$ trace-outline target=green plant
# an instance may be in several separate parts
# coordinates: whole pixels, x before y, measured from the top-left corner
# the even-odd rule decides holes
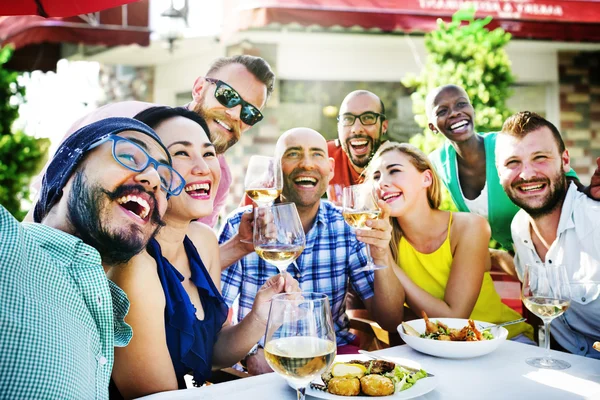
[[[481,132],[499,130],[504,120],[513,113],[506,107],[506,101],[511,95],[511,85],[514,81],[508,56],[504,48],[512,36],[500,28],[491,31],[486,28],[492,18],[476,19],[474,9],[465,9],[455,13],[450,24],[438,19],[438,29],[425,34],[425,45],[427,52],[427,59],[423,69],[419,75],[409,74],[401,82],[412,91],[413,112],[417,123],[424,129],[422,133],[411,138],[410,142],[428,154],[444,142],[444,135],[432,133],[428,127],[425,102],[428,92],[442,85],[455,84],[465,89],[475,110],[475,127]],[[457,210],[448,193],[444,193],[441,209]]]
[[[25,90],[18,82],[18,73],[4,68],[4,64],[11,58],[13,51],[10,47],[0,48],[0,203],[12,214],[18,219],[22,219],[26,213],[22,208],[22,203],[27,202],[29,193],[28,187],[31,177],[37,173],[45,160],[49,144],[49,139],[37,139],[22,132],[12,132],[13,123],[18,116],[18,107],[23,101]]]

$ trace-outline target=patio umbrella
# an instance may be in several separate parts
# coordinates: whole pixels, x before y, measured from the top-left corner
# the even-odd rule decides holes
[[[27,15],[38,15],[44,17],[68,17],[95,12],[129,3],[135,2],[140,0],[2,0],[0,3],[0,16]]]

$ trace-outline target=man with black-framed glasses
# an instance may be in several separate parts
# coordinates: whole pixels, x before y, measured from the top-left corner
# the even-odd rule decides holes
[[[338,139],[328,141],[328,150],[330,155],[335,161],[335,170],[334,177],[331,181],[328,193],[330,200],[337,203],[335,193],[341,193],[341,189],[346,186],[362,183],[362,172],[369,162],[372,156],[382,143],[382,137],[387,133],[388,122],[385,116],[384,104],[378,96],[371,92],[364,90],[358,90],[350,93],[346,96],[341,104],[338,117]]]
[[[162,219],[167,207],[167,195],[179,195],[184,185],[183,178],[172,168],[170,155],[154,131],[141,122],[127,118],[108,118],[79,129],[61,144],[52,158],[44,175],[40,198],[35,207],[35,223],[20,223],[0,206],[0,346],[0,367],[3,383],[0,387],[0,398],[55,398],[108,399],[108,389],[114,358],[114,346],[126,346],[132,337],[132,328],[123,321],[130,307],[126,294],[106,277],[105,271],[124,263],[144,249],[150,239],[163,224]],[[45,377],[31,380],[30,376]]]
[[[269,64],[263,58],[247,55],[218,58],[213,62],[204,76],[199,76],[195,81],[192,88],[192,101],[185,107],[203,116],[210,130],[210,138],[217,151],[221,169],[221,180],[214,201],[213,214],[198,220],[214,228],[221,211],[225,205],[232,181],[232,174],[223,154],[238,141],[241,135],[263,119],[262,110],[274,89],[275,76]],[[67,133],[67,136],[81,127],[103,118],[119,116],[132,118],[140,112],[157,104],[134,101],[126,101],[106,105],[96,110],[74,123]],[[32,185],[34,190],[39,188],[39,180]],[[30,212],[25,220],[31,220]]]

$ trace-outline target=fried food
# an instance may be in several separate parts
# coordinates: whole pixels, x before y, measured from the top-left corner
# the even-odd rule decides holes
[[[395,367],[394,363],[382,360],[375,360],[367,361],[353,360],[348,363],[355,364],[360,364],[369,369],[371,374],[382,374],[393,371]]]
[[[327,389],[329,393],[342,396],[356,396],[360,394],[361,388],[361,383],[359,379],[355,377],[334,377],[329,380],[327,385]]]
[[[363,376],[360,380],[360,387],[363,393],[370,396],[387,396],[393,394],[395,390],[395,386],[393,381],[389,378],[383,375],[376,374],[372,374]]]
[[[593,344],[593,348],[598,351],[600,351],[600,342],[596,342]]]
[[[478,330],[473,320],[469,319],[467,325],[461,329],[450,328],[441,322],[439,321],[434,322],[430,321],[425,311],[422,311],[422,315],[425,322],[426,329],[425,334],[420,335],[420,337],[444,341],[479,341],[486,340],[481,331]]]

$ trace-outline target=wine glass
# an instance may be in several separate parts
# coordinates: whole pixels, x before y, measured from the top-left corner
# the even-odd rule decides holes
[[[327,295],[316,293],[304,292],[302,293],[285,293],[277,295],[272,298],[266,331],[264,353],[267,362],[274,371],[286,379],[297,391],[297,399],[304,400],[306,386],[331,366],[336,354],[336,341],[329,301]]]
[[[343,186],[339,184],[329,184],[326,192],[328,200],[332,203],[337,206],[342,206]]]
[[[545,345],[546,353],[544,357],[530,358],[525,361],[530,365],[539,368],[544,368],[558,370],[570,368],[570,364],[565,361],[552,358],[550,352],[550,324],[553,319],[563,314],[569,307],[571,298],[569,282],[565,266],[557,264],[551,264],[538,263],[526,265],[522,289],[522,298],[523,302],[527,308],[544,321],[545,333]]]
[[[254,155],[250,158],[244,181],[245,192],[252,201],[259,206],[271,205],[280,195],[283,187],[283,180],[280,165],[275,158],[264,156]]]
[[[347,224],[356,229],[361,229],[370,230],[371,228],[365,225],[368,220],[377,220],[381,211],[377,204],[376,197],[371,184],[360,184],[346,187],[343,188],[343,216]],[[366,265],[356,271],[363,271],[376,270],[386,268],[386,266],[381,266],[374,263],[371,254],[369,245],[366,245],[366,249],[368,261]]]
[[[304,230],[301,221],[294,203],[280,203],[270,206],[257,207],[255,210],[254,233],[253,242],[256,253],[264,260],[274,265],[283,273],[292,262],[301,254],[304,249],[306,240]]]

